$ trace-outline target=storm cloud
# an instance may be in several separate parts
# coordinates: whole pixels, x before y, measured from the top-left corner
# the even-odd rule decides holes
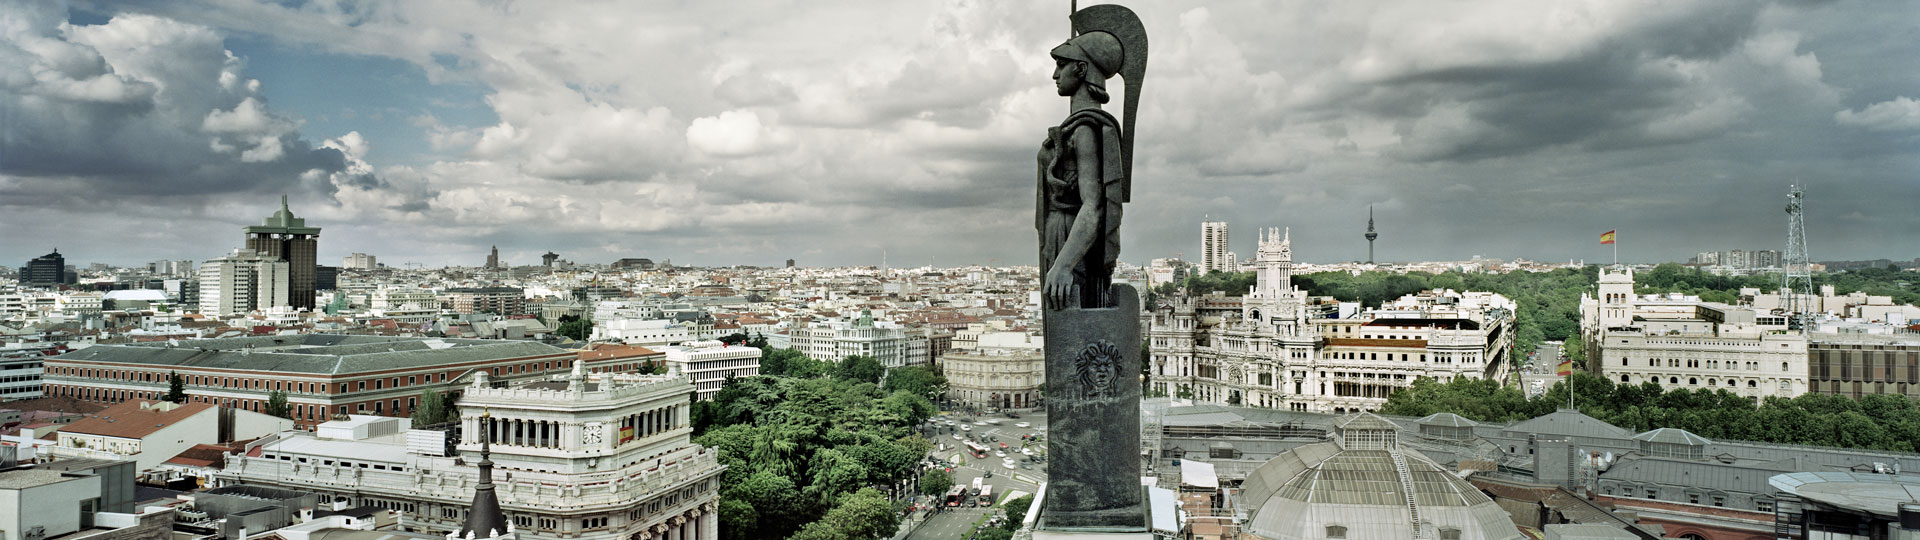
[[[687,264],[878,264],[1028,263],[1032,256],[1032,165],[1039,141],[1067,107],[1051,90],[1049,48],[1066,36],[1064,6],[1001,2],[895,3],[633,4],[567,10],[540,4],[453,1],[282,3],[207,0],[157,3],[10,4],[0,15],[0,130],[0,226],[10,231],[0,259],[25,259],[56,243],[78,260],[125,263],[216,255],[288,191],[298,212],[324,228],[323,261],[354,251],[431,264],[476,264],[492,243],[511,261],[528,262],[549,249],[582,263],[640,255]],[[1474,256],[1601,260],[1598,233],[1620,229],[1623,260],[1682,260],[1698,250],[1779,249],[1786,231],[1780,207],[1788,183],[1809,184],[1809,230],[1816,259],[1920,256],[1913,205],[1920,197],[1920,22],[1915,3],[1479,2],[1464,5],[1393,1],[1324,3],[1133,2],[1155,41],[1139,124],[1136,193],[1125,230],[1128,262],[1197,252],[1200,220],[1224,218],[1240,230],[1289,225],[1302,261],[1363,259],[1366,208],[1376,208],[1383,260],[1457,260]],[[427,158],[378,160],[370,150],[406,141],[372,140],[356,130],[308,134],[300,105],[267,101],[273,78],[248,78],[248,51],[231,47],[235,37],[273,44],[297,59],[385,58],[409,63],[436,84],[477,86],[493,119],[472,126],[411,110]],[[1251,255],[1251,234],[1237,235],[1236,250]],[[296,69],[340,69],[318,60]]]

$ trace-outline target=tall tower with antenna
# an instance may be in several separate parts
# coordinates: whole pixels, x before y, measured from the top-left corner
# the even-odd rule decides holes
[[[1789,319],[1790,328],[1803,330],[1813,308],[1812,301],[1811,265],[1804,227],[1803,204],[1803,188],[1798,185],[1790,185],[1786,208],[1789,218],[1789,231],[1784,263],[1784,271],[1782,291],[1784,309]]]
[[[1369,217],[1367,227],[1367,231],[1364,236],[1368,242],[1369,253],[1367,262],[1374,265],[1374,242],[1378,236],[1375,230],[1372,205],[1369,205]]]

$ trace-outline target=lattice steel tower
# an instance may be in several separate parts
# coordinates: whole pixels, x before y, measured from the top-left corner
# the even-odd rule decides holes
[[[1803,329],[1809,317],[1808,311],[1813,310],[1812,299],[1811,266],[1804,227],[1803,206],[1803,189],[1797,185],[1790,185],[1786,210],[1789,216],[1789,230],[1787,247],[1785,255],[1782,293],[1784,297],[1783,307],[1789,319],[1789,326],[1793,329]]]

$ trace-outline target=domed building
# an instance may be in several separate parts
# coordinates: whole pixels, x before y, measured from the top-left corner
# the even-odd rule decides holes
[[[1418,452],[1398,444],[1398,426],[1378,416],[1363,412],[1337,419],[1332,441],[1307,444],[1279,455],[1251,472],[1243,485],[1242,507],[1251,509],[1243,529],[1254,537],[1275,540],[1413,539],[1430,540],[1511,540],[1524,538],[1504,510],[1472,485]]]

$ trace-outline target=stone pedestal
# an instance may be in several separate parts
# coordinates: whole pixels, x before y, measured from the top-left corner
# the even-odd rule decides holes
[[[1047,405],[1050,437],[1048,441],[1049,487],[1043,505],[1041,531],[1117,532],[1144,531],[1147,525],[1140,479],[1140,348],[1139,296],[1130,285],[1112,284],[1109,295],[1115,308],[1050,310],[1044,313]]]

